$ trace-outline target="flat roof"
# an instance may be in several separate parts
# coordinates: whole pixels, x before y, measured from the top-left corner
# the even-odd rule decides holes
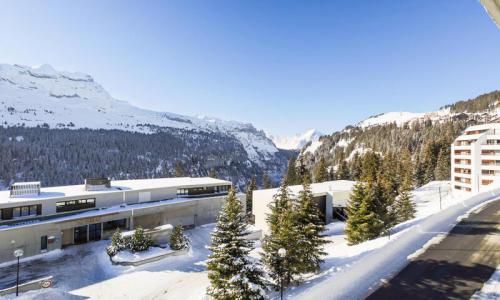
[[[105,193],[125,191],[131,191],[148,190],[160,188],[181,188],[203,186],[230,185],[231,182],[224,180],[207,177],[178,177],[174,178],[163,178],[145,179],[123,180],[111,180],[111,188],[105,188],[101,190],[93,191],[85,191],[85,184],[64,186],[44,187],[40,188],[40,194],[36,196],[30,195],[25,197],[21,196],[14,198],[10,198],[10,191],[0,191],[0,204],[11,203],[15,203],[45,199],[67,197],[76,197],[80,196],[85,197]]]
[[[311,190],[313,194],[321,194],[329,192],[351,191],[356,182],[348,180],[337,180],[335,181],[331,181],[316,183],[311,184]],[[302,189],[302,185],[294,185],[288,187],[290,191],[293,195],[297,195]],[[276,194],[279,188],[275,188],[271,189],[257,190],[254,192],[262,192]]]

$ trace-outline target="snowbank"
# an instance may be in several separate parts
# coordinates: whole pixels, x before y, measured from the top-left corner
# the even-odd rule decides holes
[[[482,289],[474,294],[471,298],[471,300],[491,300],[500,299],[500,266],[498,266],[496,271],[493,274],[489,280],[484,284]]]
[[[169,248],[164,248],[166,249],[155,247],[150,247],[147,251],[139,252],[132,252],[128,250],[121,251],[116,254],[112,259],[113,261],[118,263],[123,262],[137,262],[164,255],[175,252]]]

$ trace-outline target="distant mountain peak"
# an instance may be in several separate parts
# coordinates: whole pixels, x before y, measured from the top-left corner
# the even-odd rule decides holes
[[[267,134],[270,139],[274,142],[277,147],[281,149],[292,150],[298,150],[305,146],[306,144],[311,143],[318,141],[319,137],[323,135],[321,132],[315,129],[310,129],[305,132],[293,135],[289,137],[269,134]]]

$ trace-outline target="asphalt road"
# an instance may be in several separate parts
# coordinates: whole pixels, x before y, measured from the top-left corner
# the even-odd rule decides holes
[[[481,289],[484,283],[489,279],[500,263],[500,198],[475,211],[456,225],[445,238],[438,243],[431,246],[411,262],[401,271],[369,296],[366,298],[371,300],[380,299],[386,300],[396,299],[469,299],[476,291]]]

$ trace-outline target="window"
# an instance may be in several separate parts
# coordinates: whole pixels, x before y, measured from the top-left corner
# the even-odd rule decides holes
[[[106,231],[113,231],[117,229],[118,228],[122,229],[126,229],[127,227],[127,219],[119,219],[121,220],[116,220],[105,222],[103,224],[103,230]]]
[[[56,203],[56,212],[66,212],[85,209],[94,208],[95,208],[96,204],[95,203],[95,198],[91,198],[89,199],[83,199],[75,200],[61,201]]]
[[[0,220],[9,220],[17,218],[26,217],[30,217],[34,216],[41,215],[41,205],[33,205],[29,206],[24,206],[9,208],[0,209]]]
[[[180,197],[193,197],[206,195],[213,194],[227,194],[229,189],[229,185],[225,185],[221,186],[207,186],[201,187],[183,188],[179,188],[177,191],[177,196]]]
[[[42,236],[41,239],[41,243],[40,250],[47,250],[47,236]]]

